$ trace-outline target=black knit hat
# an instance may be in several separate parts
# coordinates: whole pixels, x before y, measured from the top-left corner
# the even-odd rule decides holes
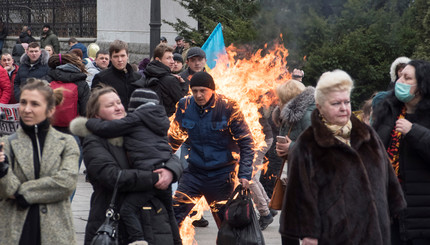
[[[45,28],[51,29],[49,24],[45,24],[44,23],[43,28],[47,27]]]
[[[175,61],[178,61],[182,63],[183,65],[184,61],[182,55],[178,53],[175,53],[173,57],[174,62]]]
[[[198,86],[210,88],[210,89],[215,90],[215,84],[213,79],[211,75],[206,72],[196,72],[192,77],[190,81],[190,87]]]
[[[130,112],[132,112],[141,106],[148,104],[157,105],[159,104],[159,99],[157,95],[154,91],[149,89],[139,88],[134,91],[131,96],[130,99],[128,110]]]

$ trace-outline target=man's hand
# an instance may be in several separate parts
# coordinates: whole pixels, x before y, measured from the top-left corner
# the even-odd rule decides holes
[[[249,187],[249,181],[246,179],[242,178],[240,179],[239,180],[239,181],[242,185],[244,189],[248,189]]]
[[[184,83],[185,83],[185,80],[180,76],[176,74],[171,74],[179,80],[179,82]]]
[[[173,179],[173,174],[170,170],[163,168],[159,168],[161,169],[154,170],[154,172],[159,174],[159,178],[158,182],[153,186],[158,189],[165,190],[168,188],[171,183]]]

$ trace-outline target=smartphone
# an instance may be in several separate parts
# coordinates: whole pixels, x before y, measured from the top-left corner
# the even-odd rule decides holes
[[[277,142],[282,143],[287,143],[286,137],[284,136],[277,136]]]

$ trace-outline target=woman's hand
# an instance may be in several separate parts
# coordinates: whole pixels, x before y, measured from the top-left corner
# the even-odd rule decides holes
[[[405,135],[410,131],[412,127],[412,123],[405,119],[400,119],[396,121],[396,130],[400,132]]]
[[[278,155],[278,156],[282,157],[287,155],[288,153],[289,148],[292,141],[291,140],[288,136],[285,136],[286,140],[286,143],[276,142],[276,151]]]
[[[178,79],[181,83],[185,83],[185,80],[180,76],[176,74],[171,74]]]
[[[154,171],[154,172],[159,174],[159,178],[158,182],[153,186],[158,189],[165,190],[168,188],[171,183],[173,179],[173,174],[170,170],[163,168],[161,168]]]
[[[309,238],[307,237],[302,240],[302,245],[316,245],[318,244],[318,240],[313,238]]]

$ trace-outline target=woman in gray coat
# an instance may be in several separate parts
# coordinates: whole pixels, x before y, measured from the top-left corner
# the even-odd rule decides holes
[[[32,244],[36,245],[45,244],[76,244],[70,200],[70,196],[77,185],[79,151],[78,146],[73,137],[59,132],[50,125],[50,119],[55,112],[55,108],[62,100],[62,91],[53,91],[46,81],[35,79],[30,79],[22,89],[19,105],[20,127],[14,135],[4,137],[0,140],[4,146],[0,154],[0,244]]]

